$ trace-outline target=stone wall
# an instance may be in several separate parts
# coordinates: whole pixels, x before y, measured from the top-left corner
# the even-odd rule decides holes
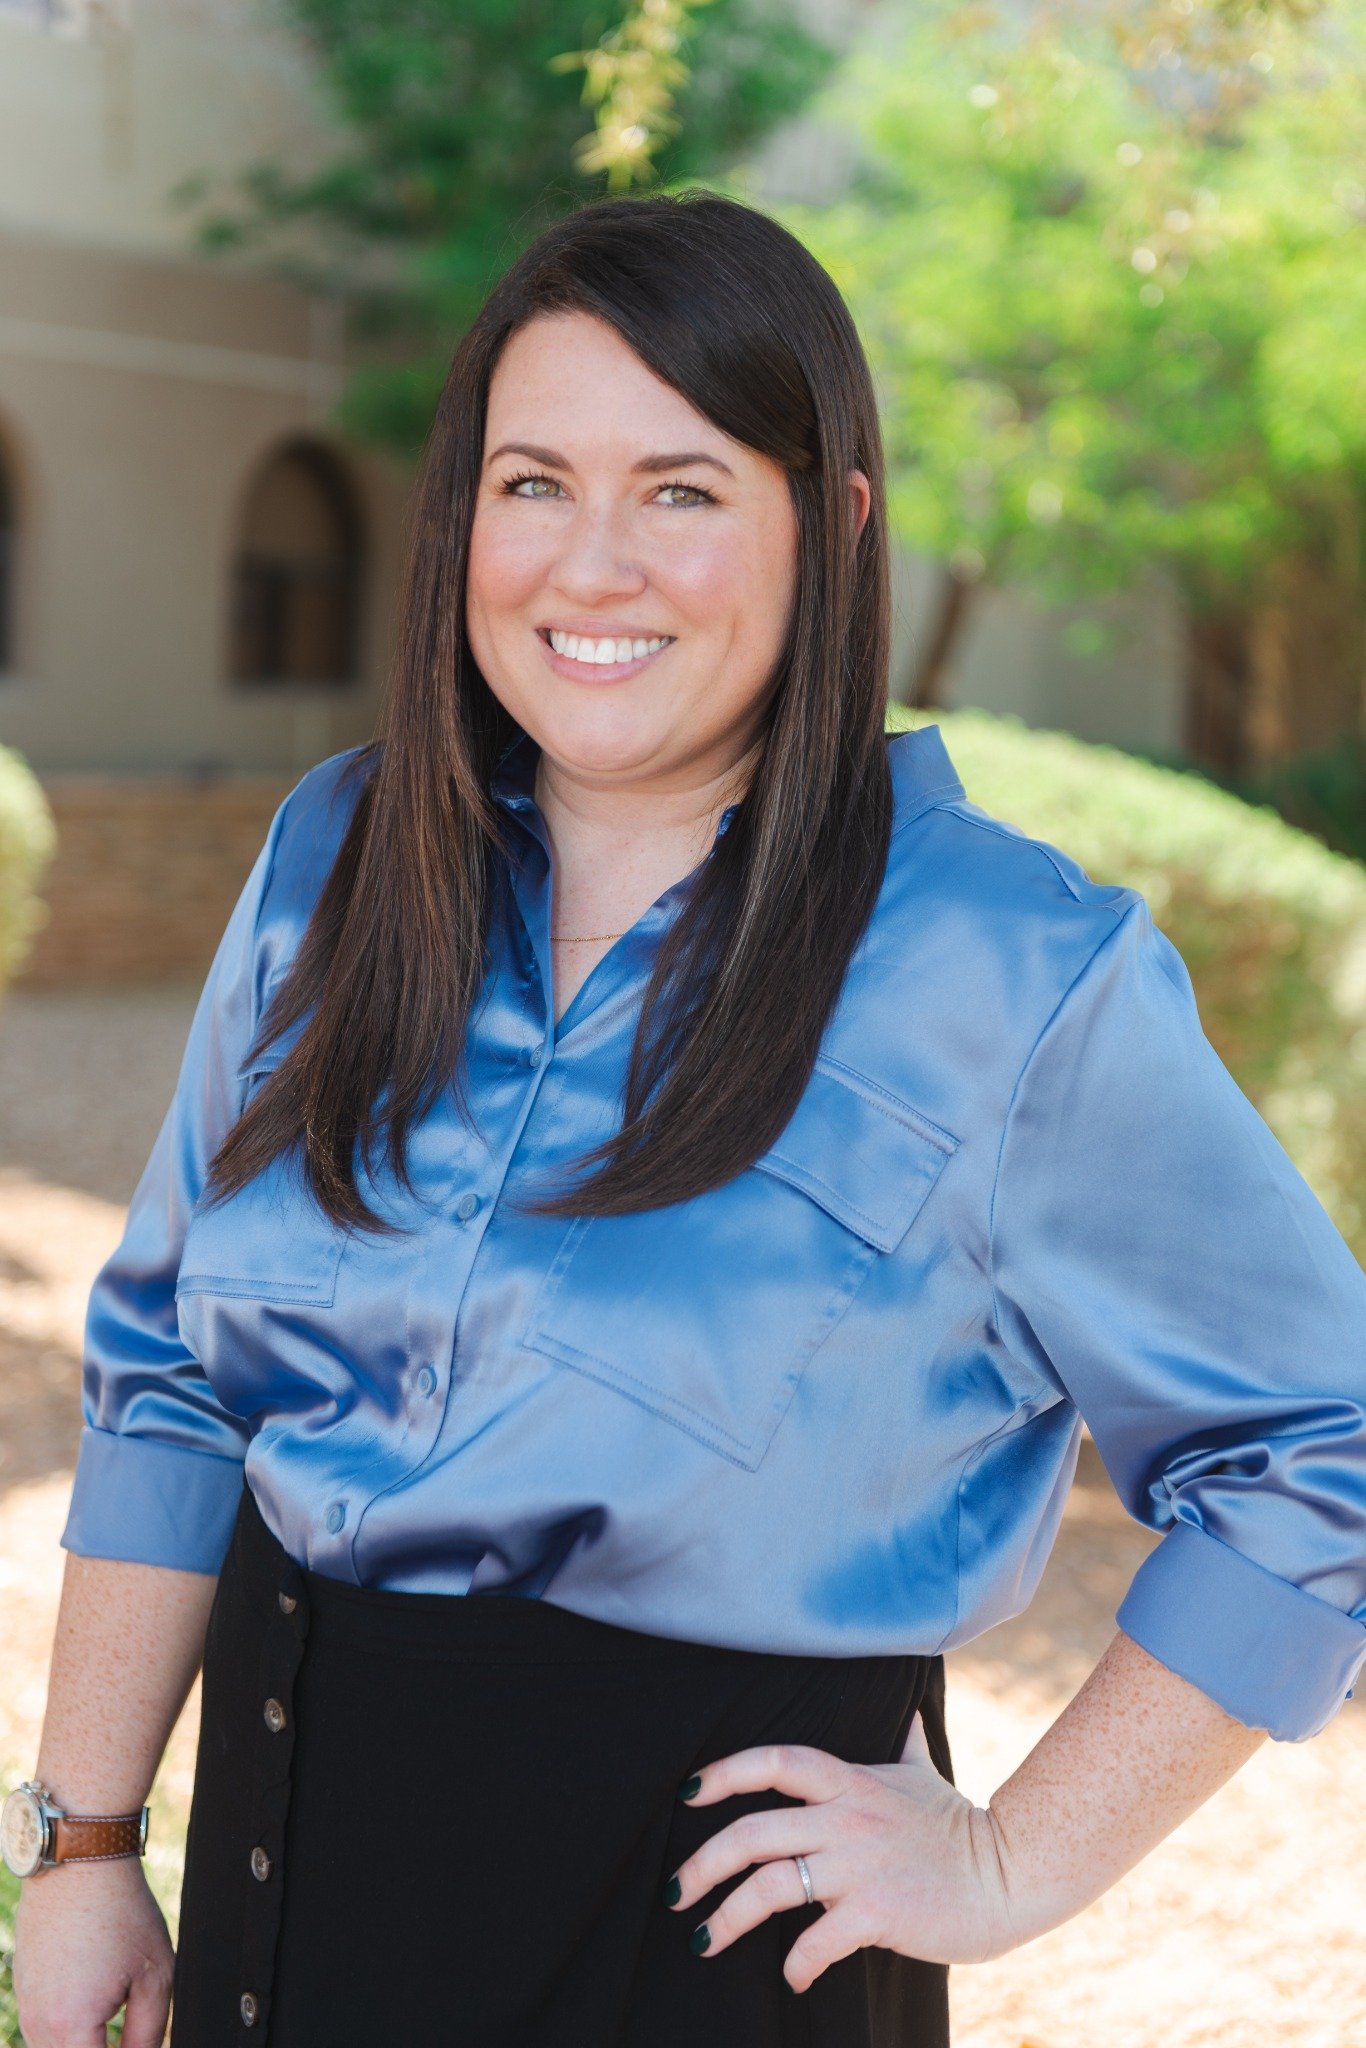
[[[41,779],[58,828],[57,852],[40,885],[48,916],[15,983],[18,988],[103,987],[167,980],[202,980],[239,892],[267,834],[272,816],[298,776],[132,779],[69,775]]]

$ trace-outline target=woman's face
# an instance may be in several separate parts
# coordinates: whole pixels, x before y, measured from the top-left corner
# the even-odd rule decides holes
[[[468,571],[467,632],[474,656],[493,693],[557,768],[583,783],[615,788],[684,788],[723,774],[741,760],[757,733],[794,599],[797,552],[796,520],[783,467],[726,435],[648,368],[609,324],[587,313],[538,315],[508,339],[491,380]]]

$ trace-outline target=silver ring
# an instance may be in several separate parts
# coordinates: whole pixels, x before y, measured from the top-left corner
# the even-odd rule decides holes
[[[807,1904],[815,1903],[815,1895],[809,1870],[805,1857],[798,1853],[794,1858],[798,1873],[802,1883]]]

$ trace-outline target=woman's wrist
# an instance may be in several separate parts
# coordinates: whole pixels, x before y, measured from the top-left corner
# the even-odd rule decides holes
[[[1100,1898],[1236,1771],[1266,1739],[1266,1732],[1242,1724],[1120,1632],[1076,1695],[989,1802],[990,1842],[997,1856],[1007,1921],[1016,1947],[1064,1923]]]
[[[145,1805],[171,1730],[194,1682],[216,1583],[199,1575],[68,1552],[53,1648],[46,1711],[34,1773],[61,1811],[82,1817],[127,1815]]]
[[[1017,1874],[1010,1852],[1008,1840],[997,1813],[990,1807],[972,1806],[969,1812],[969,1830],[984,1903],[984,1948],[974,1961],[991,1961],[1014,1950],[1046,1928],[1032,1924],[1027,1901],[1021,1897]]]
[[[52,1804],[63,1813],[78,1817],[119,1817],[139,1812],[147,1802],[151,1781],[142,1770],[120,1761],[89,1762],[50,1760],[41,1749],[32,1779],[42,1785]]]
[[[55,1883],[54,1888],[63,1887],[80,1872],[81,1887],[92,1891],[109,1890],[116,1891],[128,1883],[134,1871],[140,1881],[146,1882],[146,1866],[142,1857],[135,1854],[85,1859],[72,1858],[53,1864],[40,1866],[22,1881],[22,1891]]]
[[[1034,1860],[1019,1853],[1012,1837],[1008,1807],[1001,1801],[1002,1787],[985,1808],[976,1809],[983,1841],[978,1860],[986,1865],[988,1857],[995,1870],[998,1902],[995,1926],[997,1942],[986,1961],[1010,1952],[1059,1926],[1090,1904],[1098,1893],[1077,1884],[1078,1873],[1063,1856],[1045,1877]]]

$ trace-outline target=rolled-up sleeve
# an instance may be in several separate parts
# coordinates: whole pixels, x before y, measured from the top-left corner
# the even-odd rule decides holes
[[[81,1554],[214,1573],[221,1566],[239,1500],[248,1429],[219,1403],[199,1361],[186,1348],[179,1334],[175,1292],[187,1221],[202,1190],[209,1161],[242,1108],[244,1085],[238,1074],[258,1021],[256,932],[286,805],[282,804],[225,928],[194,1013],[174,1093],[131,1202],[121,1240],[94,1280],[87,1309],[83,1357],[82,1434],[62,1547]]]
[[[1083,1414],[1126,1510],[1164,1539],[1143,1562],[1115,1616],[1120,1629],[1244,1723],[1285,1741],[1316,1735],[1348,1696],[1366,1653],[1366,1276],[1329,1216],[1204,1036],[1186,965],[1136,895],[1092,952],[1037,1038],[1015,1088],[1000,1150],[990,1226],[997,1326],[1008,1348],[1060,1388]]]

